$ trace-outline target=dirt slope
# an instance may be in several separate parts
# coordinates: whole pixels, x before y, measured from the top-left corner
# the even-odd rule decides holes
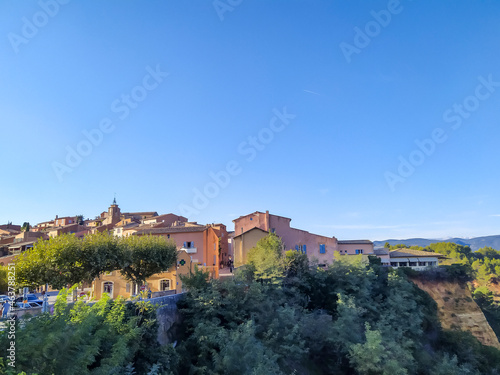
[[[443,329],[458,329],[471,332],[482,344],[495,347],[500,349],[500,344],[494,332],[487,321],[483,313],[479,307],[473,300],[470,292],[466,285],[453,282],[412,280],[421,289],[425,291],[436,301],[438,308],[438,315]]]

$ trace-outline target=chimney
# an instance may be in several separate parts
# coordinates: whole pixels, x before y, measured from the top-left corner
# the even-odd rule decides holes
[[[265,229],[263,230],[268,231],[270,230],[270,227],[269,212],[270,211],[266,210],[265,219]]]

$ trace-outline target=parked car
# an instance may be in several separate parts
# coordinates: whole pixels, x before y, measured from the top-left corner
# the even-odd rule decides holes
[[[40,299],[34,294],[27,294],[27,301],[30,302],[34,302],[42,304],[40,303],[44,302]],[[16,303],[23,302],[23,296],[19,296],[21,297],[17,297],[15,300]]]
[[[15,307],[19,309],[30,309],[35,308],[42,307],[42,303],[34,302],[30,301],[32,302],[22,303],[24,302],[16,302]]]

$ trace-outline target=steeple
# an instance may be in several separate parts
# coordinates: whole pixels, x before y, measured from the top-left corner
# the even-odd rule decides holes
[[[115,192],[113,201],[112,205],[117,205],[116,198],[116,194]]]

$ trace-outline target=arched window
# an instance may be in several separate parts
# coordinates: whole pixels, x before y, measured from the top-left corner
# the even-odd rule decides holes
[[[103,282],[102,287],[103,285],[103,294],[105,293],[109,294],[110,297],[113,297],[113,282],[107,281],[108,282]]]
[[[166,279],[164,279],[159,281],[159,290],[162,291],[166,291],[170,290],[170,280]]]

